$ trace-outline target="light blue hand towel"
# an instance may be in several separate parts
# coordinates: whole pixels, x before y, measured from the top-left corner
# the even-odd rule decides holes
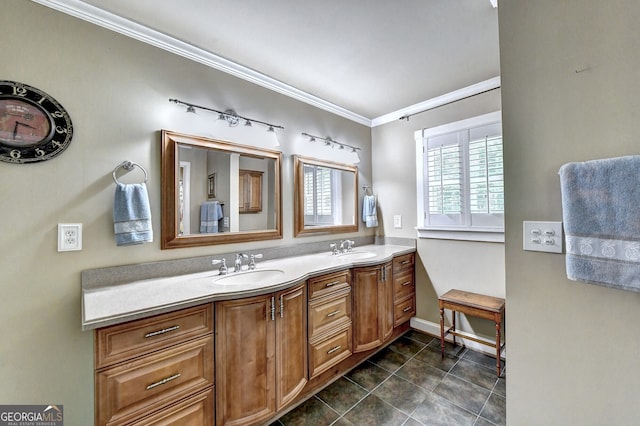
[[[146,184],[127,184],[117,183],[115,192],[113,212],[115,237],[116,245],[121,246],[145,243],[153,241],[153,236],[150,205]]]
[[[218,233],[218,222],[223,216],[222,208],[218,201],[209,201],[205,202],[201,205],[200,218],[200,233]]]
[[[375,196],[371,195],[365,195],[363,199],[363,221],[368,228],[373,227],[377,227],[378,225],[377,213],[376,200]]]
[[[566,270],[569,279],[632,291],[640,292],[640,216],[637,209],[640,204],[640,156],[629,156],[616,158],[565,164],[559,170],[561,185],[563,215],[566,244]]]

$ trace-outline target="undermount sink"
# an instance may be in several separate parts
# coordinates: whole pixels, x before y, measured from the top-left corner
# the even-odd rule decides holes
[[[277,278],[284,274],[284,270],[274,269],[256,269],[258,270],[253,270],[235,273],[218,278],[214,280],[214,284],[228,285],[251,284],[261,281]]]
[[[337,255],[337,257],[351,259],[364,259],[373,257],[377,256],[375,252],[365,251],[351,251],[353,252],[348,252],[342,253]]]

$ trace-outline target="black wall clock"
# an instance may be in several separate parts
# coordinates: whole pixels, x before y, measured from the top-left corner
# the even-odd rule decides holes
[[[67,148],[71,141],[73,133],[73,128],[71,120],[65,109],[53,98],[41,90],[28,85],[12,81],[0,80],[0,161],[22,164],[48,160],[60,154]]]

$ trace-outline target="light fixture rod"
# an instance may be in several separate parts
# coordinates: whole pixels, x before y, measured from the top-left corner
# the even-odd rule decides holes
[[[284,127],[266,122],[242,116],[235,114],[231,114],[227,111],[222,111],[212,108],[198,105],[186,102],[176,99],[169,99],[169,102],[184,105],[188,107],[201,109],[217,113],[222,116],[226,117],[228,116],[233,117],[250,122],[261,124],[268,127],[270,131],[274,128],[283,129],[284,131]]]
[[[359,150],[361,150],[361,148],[350,145],[345,143],[339,142],[335,140],[330,137],[322,137],[313,135],[303,132],[302,131],[302,135],[310,138],[310,141],[320,140],[325,141],[327,145],[337,145],[343,148],[347,147],[351,148],[353,152],[355,152]]]

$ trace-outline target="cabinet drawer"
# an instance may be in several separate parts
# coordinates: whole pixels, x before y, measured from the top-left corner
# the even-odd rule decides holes
[[[308,283],[309,295],[309,300],[325,296],[332,292],[340,290],[345,288],[350,287],[350,271],[346,270],[341,272],[324,275],[309,279]]]
[[[346,322],[350,322],[351,316],[351,294],[349,288],[336,294],[309,302],[308,308],[309,322],[308,330],[309,340],[319,335],[327,332],[332,328],[338,327]]]
[[[210,389],[200,394],[196,395],[170,407],[164,409],[157,413],[132,424],[134,426],[181,426],[185,425],[210,426],[214,426],[214,404],[213,389]]]
[[[404,323],[416,314],[415,307],[415,297],[416,296],[412,295],[407,298],[399,301],[394,304],[394,328]]]
[[[351,322],[336,333],[314,343],[310,343],[310,360],[309,365],[310,375],[310,379],[320,374],[349,357],[352,353],[352,331]]]
[[[405,269],[409,269],[409,268],[413,269],[415,262],[415,253],[410,253],[404,255],[398,256],[393,259],[393,274],[397,273]]]
[[[96,357],[95,362],[97,369],[152,352],[187,340],[205,335],[212,332],[213,323],[212,314],[212,304],[208,304],[199,306],[113,326],[102,328],[95,332]]]
[[[148,356],[101,371],[96,374],[96,395],[103,395],[96,402],[98,425],[120,425],[137,419],[147,414],[213,385],[214,370],[213,345],[213,335],[186,343]]]
[[[415,291],[414,275],[413,270],[407,270],[396,274],[395,273],[393,278],[394,286],[394,300],[399,300],[404,298],[414,293]]]

